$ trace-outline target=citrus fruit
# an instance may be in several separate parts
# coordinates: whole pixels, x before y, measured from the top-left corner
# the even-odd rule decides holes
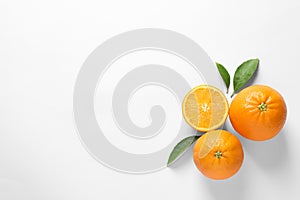
[[[219,128],[223,125],[228,115],[228,110],[229,108],[227,100],[223,93],[215,87],[208,85],[199,85],[188,92],[185,97],[183,101],[182,108],[183,115],[185,120],[190,126],[199,131],[205,132]]]
[[[271,138],[278,134],[283,127],[286,120],[287,110],[285,102],[283,98],[277,91],[270,87],[262,85],[254,85],[244,89],[236,95],[232,102],[230,106],[229,113],[230,120],[234,129],[241,135],[247,138],[252,140],[259,141],[266,140]]]
[[[239,140],[236,136],[229,132],[224,130],[215,130],[206,133],[199,138],[196,142],[193,152],[193,156],[194,162],[196,166],[206,177],[217,180],[220,180],[228,178],[234,175],[240,168],[243,162],[244,156],[242,146]]]

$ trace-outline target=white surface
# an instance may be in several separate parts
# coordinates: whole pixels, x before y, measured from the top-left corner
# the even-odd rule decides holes
[[[128,112],[133,123],[140,127],[145,127],[151,124],[152,120],[148,114],[153,106],[158,105],[163,106],[164,110],[168,114],[166,122],[162,128],[162,133],[154,133],[155,137],[142,140],[137,140],[131,137],[128,137],[128,133],[123,133],[115,123],[114,117],[106,117],[111,115],[112,111],[111,105],[113,93],[119,81],[129,72],[138,66],[142,66],[148,64],[159,64],[165,66],[172,66],[172,69],[177,71],[189,84],[191,87],[204,82],[193,67],[188,63],[177,56],[166,52],[154,50],[142,50],[127,55],[119,59],[113,63],[100,79],[101,80],[95,92],[95,103],[94,108],[98,123],[107,139],[118,148],[124,151],[135,154],[144,154],[156,152],[162,149],[173,141],[176,137],[180,129],[182,119],[181,110],[181,100],[169,90],[159,85],[153,85],[147,86],[143,85],[137,86],[136,91],[132,91],[132,95],[129,101]]]
[[[300,199],[299,191],[300,177],[299,168],[300,136],[297,126],[299,119],[299,80],[297,72],[300,41],[300,2],[296,0],[284,1],[264,0],[240,1],[236,0],[218,1],[177,1],[173,0],[165,1],[160,0],[144,1],[137,0],[127,1],[83,1],[57,0],[48,2],[33,0],[26,1],[0,0],[0,165],[0,199],[11,200],[41,199],[46,200],[81,199],[201,199],[210,200],[217,199],[230,200],[235,199],[252,200],[269,199],[278,200],[288,198],[293,200]],[[122,174],[111,170],[96,162],[83,148],[75,131],[72,116],[72,92],[77,73],[82,63],[95,47],[112,36],[128,30],[150,27],[170,29],[182,33],[199,43],[213,59],[222,63],[229,68],[232,74],[236,66],[248,58],[257,57],[262,61],[255,83],[267,84],[277,89],[285,97],[288,107],[288,120],[281,134],[272,140],[264,142],[252,142],[241,138],[245,152],[245,162],[238,174],[232,178],[225,181],[212,181],[205,178],[194,168],[190,151],[171,168],[153,174],[139,175]],[[228,122],[227,127],[232,130]]]

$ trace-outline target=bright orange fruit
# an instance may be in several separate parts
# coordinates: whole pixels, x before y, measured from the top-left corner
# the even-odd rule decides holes
[[[228,115],[229,105],[228,107],[228,102],[226,98],[222,92],[218,89],[212,86],[208,85],[199,85],[188,92],[183,101],[182,105],[182,109],[183,115],[185,120],[190,126],[199,131],[206,132],[211,130],[215,130],[223,125]]]
[[[236,136],[229,132],[224,130],[215,130],[206,133],[197,140],[193,152],[193,156],[194,162],[197,168],[207,177],[213,179],[219,180],[228,178],[234,175],[240,168],[243,162],[244,157],[244,153],[241,144],[239,140]]]
[[[244,89],[236,95],[232,102],[230,106],[229,113],[230,120],[234,129],[240,134],[245,137],[249,139],[257,141],[266,140],[271,138],[278,134],[283,127],[285,123],[287,114],[287,110],[285,102],[283,98],[277,91],[270,87],[262,85],[254,85]]]

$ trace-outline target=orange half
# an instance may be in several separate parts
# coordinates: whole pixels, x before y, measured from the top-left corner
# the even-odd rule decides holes
[[[185,97],[182,104],[182,110],[183,116],[185,120],[190,126],[199,131],[204,132],[217,129],[221,127],[224,123],[228,115],[228,111],[229,107],[227,99],[223,93],[217,88],[213,86],[207,85],[199,85],[188,92]]]

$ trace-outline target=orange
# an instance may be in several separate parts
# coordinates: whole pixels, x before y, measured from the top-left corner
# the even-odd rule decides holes
[[[183,115],[185,120],[190,126],[199,131],[206,132],[211,130],[215,130],[223,125],[228,115],[229,106],[226,98],[220,90],[215,87],[208,85],[199,85],[188,92],[185,97],[182,104],[182,109]]]
[[[243,162],[244,157],[244,153],[241,144],[239,140],[236,136],[229,132],[224,130],[215,130],[206,133],[199,138],[196,142],[193,152],[193,156],[194,162],[197,168],[207,177],[213,179],[219,180],[228,178],[232,176],[237,173],[241,166]]]
[[[230,120],[234,129],[241,135],[249,139],[257,141],[267,140],[273,137],[278,134],[283,127],[286,120],[287,110],[285,102],[283,98],[277,91],[270,87],[262,85],[254,85],[244,89],[236,95],[232,102],[230,106],[229,113]]]

